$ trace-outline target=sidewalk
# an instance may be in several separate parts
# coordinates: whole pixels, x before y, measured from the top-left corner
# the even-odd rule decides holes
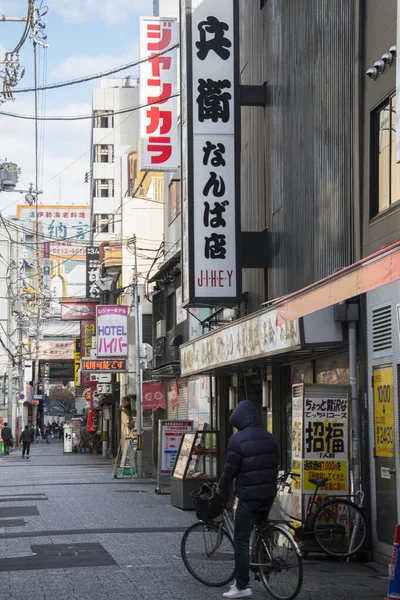
[[[160,597],[164,600],[211,600],[222,598],[223,589],[208,588],[196,582],[186,571],[180,557],[180,541],[184,530],[196,520],[193,512],[181,511],[171,506],[169,495],[155,495],[155,482],[151,480],[138,481],[133,479],[113,480],[110,463],[95,455],[63,455],[60,443],[55,440],[49,445],[42,443],[34,444],[30,461],[23,460],[18,450],[7,457],[0,457],[0,574],[2,598],[22,598],[29,594],[30,600],[118,600],[154,600]],[[387,590],[386,570],[374,564],[338,563],[322,557],[304,560],[304,583],[298,600],[365,600],[383,600]],[[253,585],[254,600],[269,597],[260,584]]]

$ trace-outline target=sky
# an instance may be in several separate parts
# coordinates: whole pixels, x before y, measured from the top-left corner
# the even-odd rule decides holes
[[[48,46],[47,50],[37,47],[38,65],[38,85],[59,82],[101,72],[139,59],[139,16],[152,16],[153,0],[46,0],[42,3],[50,7],[43,19]],[[85,121],[47,122],[39,125],[39,189],[43,190],[39,201],[44,204],[72,204],[77,205],[89,203],[89,186],[84,181],[85,172],[90,170],[90,120]],[[26,189],[35,177],[35,159],[34,122],[0,115],[0,158],[16,163],[21,169],[19,188]],[[37,94],[40,114],[65,116],[91,114],[92,89],[100,86],[100,80]],[[12,50],[21,38],[25,23],[0,22],[0,62],[5,52]],[[34,115],[34,93],[29,93],[15,94],[15,101],[0,104],[0,111]],[[22,88],[33,86],[33,50],[32,41],[28,39],[20,52],[20,62],[26,68],[25,75],[17,87]],[[28,2],[24,0],[0,0],[0,15],[16,17],[26,15]],[[0,209],[4,215],[14,215],[16,204],[23,204],[23,195],[3,191],[0,195]],[[129,75],[136,78],[139,74],[139,68],[135,67],[114,76],[118,78]]]

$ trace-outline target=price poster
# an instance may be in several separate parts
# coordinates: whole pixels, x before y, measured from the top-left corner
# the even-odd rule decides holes
[[[373,376],[374,418],[375,457],[394,457],[394,415],[393,392],[393,370],[392,366],[381,366],[374,369]]]

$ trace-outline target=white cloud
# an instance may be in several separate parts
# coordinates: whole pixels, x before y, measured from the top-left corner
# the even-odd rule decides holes
[[[81,121],[47,121],[45,125],[44,147],[40,142],[39,149],[44,148],[43,161],[43,169],[40,169],[40,183],[45,183],[40,201],[44,203],[51,204],[58,202],[60,196],[63,204],[87,204],[89,199],[89,188],[84,182],[84,173],[89,169],[90,157],[89,152],[79,160],[74,162],[80,155],[90,148],[90,119]],[[0,127],[2,134],[0,141],[0,157],[16,162],[21,168],[20,187],[26,188],[29,183],[35,181],[34,134],[34,122],[7,117],[0,117]],[[82,115],[91,113],[91,107],[88,103],[83,104],[70,104],[63,108],[53,108],[45,112],[47,116],[56,116]],[[32,114],[31,101],[18,99],[13,105],[7,105],[7,111],[24,114]],[[0,201],[0,209],[23,199],[17,194],[13,193],[1,194]],[[15,207],[11,206],[7,209],[6,214],[15,214]],[[67,167],[69,168],[61,173]]]
[[[94,56],[82,55],[69,57],[62,63],[58,66],[52,69],[52,77],[58,80],[64,80],[93,74],[109,70],[115,67],[121,66],[128,63],[133,62],[139,59],[139,48],[138,44],[134,44],[131,49],[118,55],[108,54],[101,54]],[[123,77],[125,72],[121,71],[121,77]],[[137,73],[140,67],[136,67]],[[93,86],[97,86],[96,81]],[[120,76],[116,73],[116,77]]]
[[[52,4],[52,10],[61,15],[64,20],[68,22],[84,22],[99,18],[111,24],[115,24],[125,22],[132,16],[143,15],[152,15],[152,8],[153,4],[152,0],[58,0]]]

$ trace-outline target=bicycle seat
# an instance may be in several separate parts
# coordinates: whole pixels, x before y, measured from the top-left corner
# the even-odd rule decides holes
[[[317,487],[321,487],[326,484],[329,480],[329,478],[325,478],[319,479],[315,478],[311,478],[310,477],[309,482]]]

